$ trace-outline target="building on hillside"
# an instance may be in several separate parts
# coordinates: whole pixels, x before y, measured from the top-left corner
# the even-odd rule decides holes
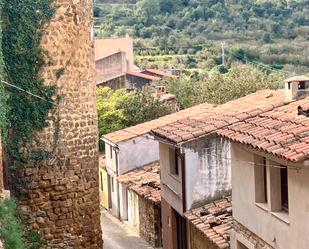
[[[130,71],[132,72],[128,72],[126,76],[127,77],[128,87],[129,89],[138,88],[136,89],[141,89],[145,86],[155,82],[159,82],[162,78],[157,76],[148,75],[138,71]]]
[[[106,39],[99,39],[95,40],[95,53],[96,75],[96,86],[105,86],[109,87],[114,90],[128,87],[127,83],[126,72],[135,70],[134,64],[133,39],[129,37],[124,38]]]
[[[126,192],[122,192],[122,187],[118,182],[117,177],[144,165],[154,162],[159,160],[159,149],[158,142],[148,135],[150,130],[162,125],[174,122],[180,119],[188,117],[190,115],[201,115],[213,106],[209,104],[203,104],[194,107],[147,122],[131,127],[105,135],[101,138],[105,143],[106,166],[106,170],[108,174],[108,181],[109,187],[104,189],[107,193],[109,201],[109,206],[105,206],[105,208],[111,210],[113,215],[123,220],[127,220],[126,211]]]
[[[218,134],[232,141],[232,151],[231,155],[232,169],[233,199],[233,214],[234,224],[231,239],[231,248],[236,249],[308,249],[309,239],[307,232],[309,228],[309,215],[308,211],[309,199],[309,173],[308,169],[309,163],[309,120],[307,115],[309,108],[309,97],[304,98],[304,92],[308,94],[309,86],[296,78],[286,81],[286,96],[289,101],[284,105],[237,123],[218,131]]]
[[[126,57],[128,71],[133,71],[134,69],[134,58],[133,43],[133,39],[128,36],[127,36],[123,38],[101,39],[96,39],[95,42],[95,61],[97,61],[103,58],[105,58],[116,53],[121,52],[125,53]]]
[[[184,214],[189,223],[190,245],[190,249],[215,249],[219,248],[222,249],[226,248],[230,248],[230,233],[232,226],[232,207],[231,196],[226,198],[220,199],[195,209],[189,211]]]
[[[127,67],[126,55],[125,53],[120,51],[106,57],[100,59],[96,61],[96,85],[99,86],[105,86],[109,87],[114,90],[115,90],[127,87],[126,78],[126,74],[128,70]]]
[[[162,247],[161,209],[160,204],[161,204],[160,185],[160,166],[158,162],[155,162],[136,169],[118,177],[119,182],[122,186],[122,189],[127,192],[127,222],[130,226],[141,238],[145,239],[149,244],[155,248]]]
[[[152,130],[150,134],[156,137],[160,143],[159,147],[161,171],[161,200],[163,231],[163,246],[165,249],[180,248],[189,248],[191,243],[188,228],[188,224],[184,216],[185,212],[226,196],[231,194],[231,162],[226,158],[230,156],[231,145],[229,141],[215,134],[218,129],[260,114],[276,107],[284,104],[285,97],[282,91],[264,90],[210,109],[199,115],[193,114],[189,115],[188,117]]]

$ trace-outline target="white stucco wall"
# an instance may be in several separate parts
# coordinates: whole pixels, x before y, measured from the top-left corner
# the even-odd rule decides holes
[[[259,207],[255,204],[254,169],[254,154],[243,149],[236,144],[232,145],[232,175],[233,197],[233,218],[246,227],[276,249],[307,249],[309,245],[309,235],[308,237],[309,226],[309,170],[300,170],[298,173],[296,170],[288,169],[289,199],[289,213],[288,218],[289,224],[273,215],[270,211],[270,205],[269,203],[266,210]],[[273,165],[277,163],[270,161],[269,164]],[[268,172],[271,169],[267,168]]]
[[[110,175],[116,175],[116,159],[117,161],[116,153],[113,148],[113,146],[107,143],[105,143],[105,151],[106,159],[105,157],[106,162],[106,166],[108,171]],[[112,152],[112,156],[111,154]]]
[[[212,135],[183,145],[185,153],[186,179],[186,201],[187,209],[197,207],[205,203],[222,197],[231,194],[231,172],[230,147],[230,142],[214,135]]]
[[[230,142],[219,137],[215,136],[207,136],[206,138],[200,139],[183,145],[182,148],[185,154],[186,204],[186,210],[197,207],[221,197],[231,194],[231,169],[230,150]],[[181,168],[179,168],[179,177],[176,177],[170,173],[169,145],[161,143],[160,144],[161,185],[161,195],[171,206],[182,215],[183,209],[182,178]]]
[[[144,136],[140,136],[135,138],[118,144],[119,150],[119,175],[123,174],[134,169],[155,161],[159,161],[159,147],[158,142],[150,138]]]

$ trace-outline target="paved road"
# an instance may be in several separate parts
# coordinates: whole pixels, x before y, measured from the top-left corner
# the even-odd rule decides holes
[[[104,241],[104,249],[154,249],[150,246],[143,240],[137,235],[129,229],[127,225],[124,224],[114,217],[109,213],[103,209],[102,214],[103,237]]]

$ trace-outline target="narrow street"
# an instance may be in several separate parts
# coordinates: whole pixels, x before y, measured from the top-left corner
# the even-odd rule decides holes
[[[150,245],[133,232],[124,224],[110,214],[106,210],[102,210],[101,222],[103,229],[104,249],[154,249]]]

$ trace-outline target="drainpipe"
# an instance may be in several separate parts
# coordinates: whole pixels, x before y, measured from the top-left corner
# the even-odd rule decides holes
[[[118,206],[117,215],[120,220],[121,219],[120,214],[120,192],[119,183],[117,179],[119,175],[119,160],[118,162],[119,156],[119,148],[118,146],[114,146],[113,149],[115,151],[116,167],[116,176],[117,186],[116,184],[117,192],[117,208]]]

